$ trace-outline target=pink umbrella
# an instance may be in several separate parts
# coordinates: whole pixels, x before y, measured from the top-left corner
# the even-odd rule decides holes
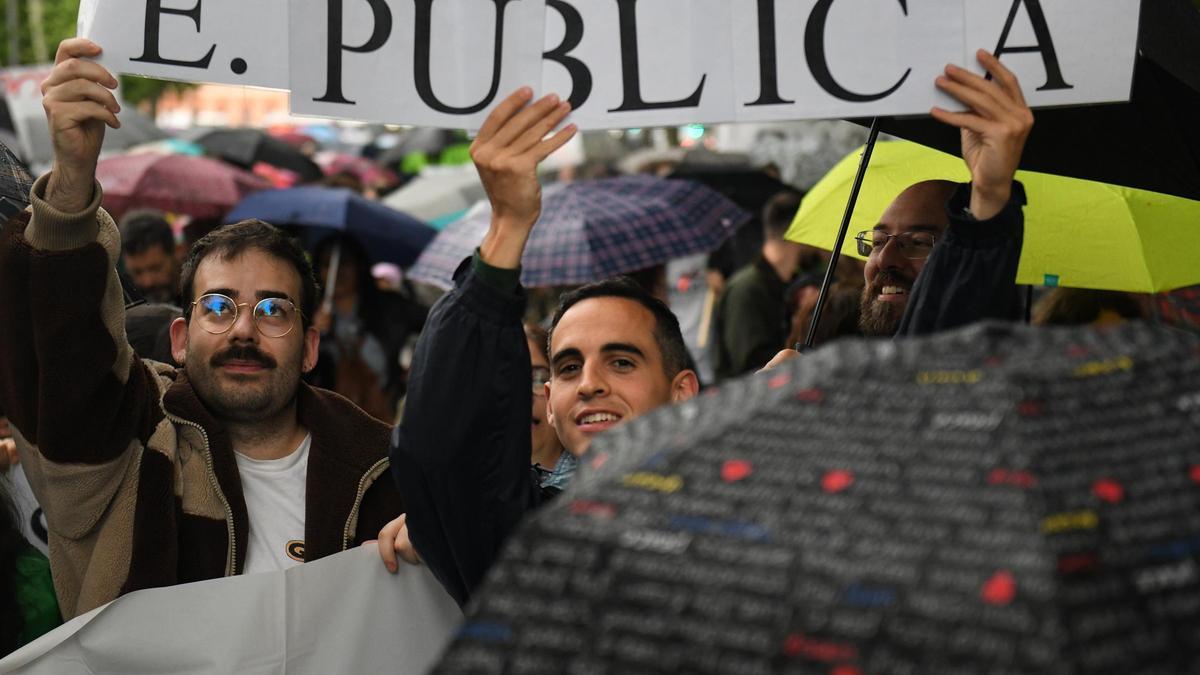
[[[341,173],[350,173],[356,176],[366,185],[382,188],[397,185],[400,180],[397,174],[364,157],[329,151],[317,153],[315,159],[326,175]]]
[[[103,207],[116,217],[133,208],[148,207],[199,218],[219,218],[250,193],[270,188],[271,184],[264,179],[220,161],[203,157],[144,153],[110,157],[100,161],[97,167],[97,177],[104,190]]]

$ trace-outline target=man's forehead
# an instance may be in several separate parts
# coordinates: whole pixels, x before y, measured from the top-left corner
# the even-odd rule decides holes
[[[223,288],[253,292],[270,289],[286,291],[292,298],[299,298],[300,278],[298,272],[286,261],[258,249],[251,248],[230,256],[215,252],[205,257],[197,266],[194,286],[201,292],[213,288]]]
[[[637,347],[649,356],[658,352],[654,334],[656,322],[651,311],[635,300],[613,296],[603,296],[579,301],[564,313],[551,335],[551,352],[552,356],[566,349],[578,349],[585,352],[587,348],[599,349],[607,344],[629,344]]]
[[[893,234],[901,232],[922,230],[938,233],[945,229],[949,223],[945,205],[953,192],[954,184],[940,181],[931,181],[911,186],[901,193],[886,209],[875,229],[883,230]]]

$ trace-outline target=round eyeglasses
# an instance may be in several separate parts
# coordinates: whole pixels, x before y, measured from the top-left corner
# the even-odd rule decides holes
[[[866,257],[871,255],[873,251],[883,249],[890,240],[894,240],[902,255],[910,259],[926,259],[933,250],[936,239],[932,233],[921,231],[912,231],[893,235],[877,230],[859,232],[855,237],[859,255]]]
[[[221,294],[211,293],[202,296],[192,303],[193,312],[192,317],[203,330],[212,334],[222,334],[228,332],[235,324],[241,307],[249,306],[250,303],[236,303],[233,299]],[[280,338],[289,334],[296,322],[296,317],[301,314],[293,302],[285,298],[269,297],[258,301],[253,307],[253,322],[260,335],[271,338]]]

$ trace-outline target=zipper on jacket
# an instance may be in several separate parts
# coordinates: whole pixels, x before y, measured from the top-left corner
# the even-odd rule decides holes
[[[352,524],[356,521],[367,487],[368,479],[372,483],[379,477],[380,471],[389,461],[389,458],[384,458],[377,461],[362,477],[359,482],[354,504],[346,523],[343,534],[343,542],[342,551],[349,549],[349,544],[353,541],[352,528]]]
[[[204,442],[204,451],[209,478],[225,510],[228,537],[229,541],[226,571],[226,576],[233,576],[236,572],[236,539],[234,530],[232,509],[216,478],[210,443],[207,433],[201,425],[178,417],[166,411],[165,406],[162,406],[163,411],[167,418],[176,423],[196,428],[200,433]]]

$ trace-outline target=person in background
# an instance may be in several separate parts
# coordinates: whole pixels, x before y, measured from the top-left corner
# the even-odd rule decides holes
[[[1149,300],[1142,301],[1138,295],[1124,292],[1066,288],[1055,288],[1048,292],[1034,307],[1031,321],[1035,325],[1081,325],[1110,326],[1130,321],[1148,319],[1146,305]]]
[[[0,483],[0,657],[4,656],[61,624],[62,620],[47,558],[24,538],[18,525],[16,511],[11,503],[4,483]],[[0,414],[0,475],[6,474],[17,460],[15,443],[11,440],[7,419]]]
[[[790,324],[786,291],[790,282],[800,273],[816,268],[819,259],[815,251],[807,246],[786,240],[784,236],[800,206],[801,196],[799,192],[785,191],[777,194],[769,200],[762,211],[763,242],[759,258],[753,263],[741,269],[730,278],[717,302],[714,317],[714,372],[717,382],[757,370],[785,346]]]
[[[128,211],[122,218],[118,226],[122,241],[122,258],[125,270],[144,299],[151,303],[163,303],[179,306],[180,263],[174,233],[162,212],[151,210]]]
[[[410,297],[380,290],[371,273],[369,258],[364,248],[353,238],[337,235],[319,243],[315,256],[317,277],[322,284],[332,284],[331,294],[326,288],[329,302],[322,302],[313,323],[322,335],[320,359],[307,380],[310,384],[331,389],[345,396],[374,417],[389,424],[395,421],[397,405],[405,390],[405,375],[400,363],[400,354],[410,335],[420,333],[428,310]],[[329,278],[335,248],[340,250],[336,278]]]
[[[54,589],[49,562],[45,556],[25,540],[16,524],[12,509],[2,487],[0,487],[0,657],[5,656],[63,623]]]
[[[565,452],[554,428],[547,419],[548,412],[545,384],[550,381],[551,373],[549,358],[549,333],[540,326],[525,324],[525,333],[529,349],[532,369],[531,378],[533,401],[531,431],[532,452],[531,462],[539,472],[540,487],[545,488],[563,489],[572,477],[577,466],[577,460],[572,454]]]

